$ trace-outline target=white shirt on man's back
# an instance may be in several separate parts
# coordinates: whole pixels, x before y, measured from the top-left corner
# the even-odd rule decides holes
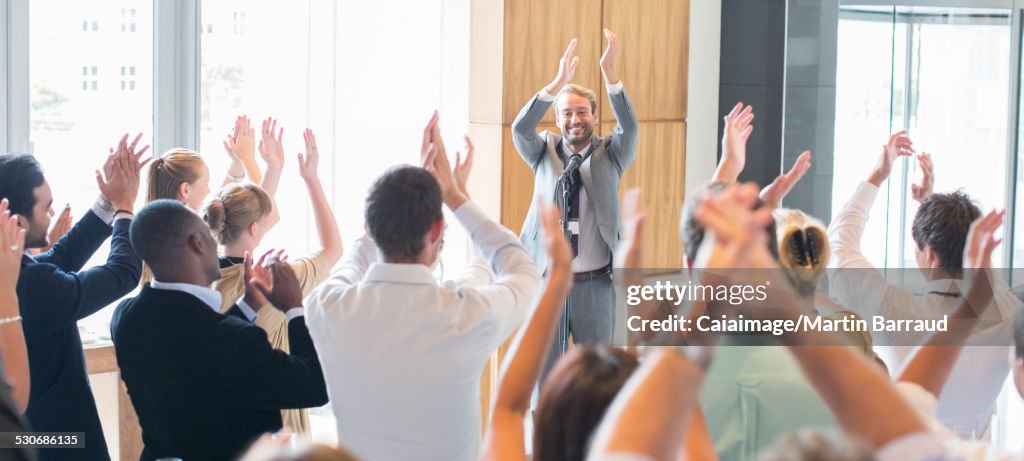
[[[880,315],[888,319],[938,319],[959,307],[962,280],[937,280],[929,282],[923,294],[915,294],[902,287],[890,283],[862,254],[859,244],[878,188],[866,182],[860,185],[850,200],[833,219],[828,232],[832,255],[829,273],[830,295],[845,307],[870,320],[871,316]],[[1011,343],[1014,320],[1021,305],[1004,281],[997,278],[994,282],[994,304],[985,314],[966,342],[965,347],[946,384],[938,402],[938,418],[945,424],[960,431],[982,434],[995,407],[995,401],[1009,372],[1008,350]],[[904,333],[872,334],[877,353],[887,363],[891,376],[898,376],[914,349],[913,339],[923,343],[925,332],[915,339]]]
[[[337,419],[339,443],[352,450],[360,459],[474,460],[478,457],[481,418],[479,377],[486,361],[524,319],[539,288],[541,277],[537,268],[515,235],[488,218],[475,204],[466,201],[454,214],[494,273],[493,279],[478,265],[470,265],[472,284],[449,282],[439,286],[429,268],[419,264],[372,263],[377,248],[369,238],[360,238],[332,276],[306,299],[307,323],[323,368],[332,408]]]

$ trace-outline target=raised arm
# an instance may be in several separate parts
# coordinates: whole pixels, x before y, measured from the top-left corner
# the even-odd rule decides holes
[[[241,181],[246,175],[254,183],[260,183],[262,179],[262,174],[255,160],[256,150],[255,132],[251,126],[251,122],[245,114],[237,117],[233,131],[223,143],[225,150],[232,161],[231,165],[222,185],[226,186],[231,183]]]
[[[233,337],[225,338],[226,345],[221,352],[221,374],[216,378],[231,403],[240,407],[274,409],[314,407],[327,404],[327,395],[321,366],[305,325],[301,289],[295,274],[286,262],[271,262],[271,285],[259,279],[246,279],[247,302],[249,302],[249,292],[255,290],[288,318],[291,355],[271,348],[262,329],[254,326],[232,331]],[[247,267],[252,264],[250,256],[246,260]]]
[[[537,134],[537,127],[551,105],[555,96],[561,88],[570,82],[575,73],[579,58],[573,55],[578,40],[572,39],[560,60],[558,69],[555,79],[533,97],[520,112],[512,124],[513,142],[520,155],[532,169],[536,169],[545,151],[546,141]]]
[[[530,397],[535,386],[556,328],[564,301],[572,282],[571,267],[571,253],[561,231],[557,208],[548,204],[543,209],[541,216],[544,233],[544,239],[550,263],[545,288],[528,321],[520,330],[510,350],[498,388],[490,425],[485,435],[481,458],[489,460],[508,460],[521,461],[525,459],[523,426],[523,419],[530,406]]]
[[[594,434],[594,439],[587,460],[615,459],[616,454],[655,460],[673,460],[677,458],[686,436],[693,412],[698,406],[698,394],[704,378],[704,369],[686,358],[677,349],[659,348],[655,353],[645,359],[616,396]]]
[[[21,277],[26,280],[18,285],[22,291],[19,296],[31,296],[32,305],[48,305],[50,310],[26,312],[25,325],[28,329],[45,330],[60,328],[92,314],[135,288],[141,275],[141,260],[135,252],[129,239],[129,228],[140,182],[140,170],[149,160],[134,152],[135,141],[129,147],[126,134],[118,146],[116,159],[108,176],[96,171],[96,179],[103,197],[109,201],[116,211],[113,217],[113,236],[110,253],[105,264],[78,272],[71,272],[49,264],[36,264],[22,272]],[[71,242],[77,234],[84,233],[78,224],[50,253],[58,253],[63,243]],[[93,232],[109,235],[109,228],[103,228]],[[98,220],[93,214],[89,217]]]
[[[783,199],[809,170],[811,166],[811,151],[804,151],[797,160],[788,172],[781,174],[770,184],[762,189],[760,193],[760,197],[766,204],[769,208],[778,208],[782,206]]]
[[[306,185],[309,193],[320,243],[322,248],[321,254],[326,258],[327,266],[332,267],[341,258],[343,251],[343,245],[336,219],[322,186],[317,171],[319,159],[319,153],[314,133],[309,128],[303,133],[306,149],[306,155],[298,154],[299,173]]]
[[[609,101],[617,122],[612,134],[611,144],[609,152],[614,158],[619,169],[620,174],[636,160],[636,148],[639,131],[639,121],[629,98],[624,91],[622,83],[615,68],[615,63],[621,50],[621,45],[617,36],[607,29],[603,30],[608,43],[600,61],[600,65],[608,93]]]
[[[934,333],[925,344],[917,350],[898,380],[917,384],[938,398],[954,367],[965,342],[981,316],[992,303],[993,295],[993,280],[991,276],[991,253],[1002,241],[993,236],[1002,224],[1005,213],[992,211],[983,217],[977,219],[970,227],[964,252],[964,271],[971,281],[969,289],[958,307],[949,317],[949,329]]]
[[[267,168],[259,185],[272,197],[274,197],[279,185],[284,164],[285,155],[282,142],[283,138],[283,127],[278,129],[277,124],[277,120],[269,117],[262,122],[261,129],[261,139],[258,146],[260,155],[266,164]],[[274,219],[271,221],[275,222],[278,220]]]
[[[752,106],[745,106],[742,102],[738,102],[724,118],[724,126],[722,142],[722,156],[711,181],[729,183],[736,182],[745,165],[746,155],[746,143],[754,128],[751,123],[755,117]]]
[[[23,413],[27,407],[30,393],[30,377],[27,352],[16,290],[24,249],[25,230],[19,228],[17,218],[12,217],[8,209],[9,203],[5,197],[0,203],[0,354],[3,364],[3,374],[11,388],[12,397],[16,405],[18,413]],[[0,388],[6,386],[0,382]]]

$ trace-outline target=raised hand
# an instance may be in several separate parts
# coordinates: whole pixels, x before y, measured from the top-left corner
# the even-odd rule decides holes
[[[696,209],[695,217],[706,229],[706,235],[697,256],[695,267],[702,268],[756,268],[771,267],[771,258],[767,248],[768,236],[765,228],[772,220],[771,211],[767,206],[754,210],[758,197],[758,191],[753,182],[731,186],[719,194],[705,199]]]
[[[97,183],[104,199],[110,202],[118,210],[130,211],[134,210],[134,203],[137,197],[140,184],[140,171],[152,158],[142,158],[148,149],[148,144],[136,153],[136,147],[142,135],[140,132],[129,145],[127,141],[128,133],[122,137],[114,153],[114,159],[110,167],[111,174],[105,178],[99,170],[95,171]]]
[[[440,185],[443,199],[446,205],[453,211],[466,201],[466,197],[457,187],[454,175],[440,132],[438,124],[438,115],[436,111],[424,132],[423,144],[425,151],[423,167],[433,175]]]
[[[995,233],[1004,224],[1005,210],[997,212],[993,210],[984,216],[977,219],[970,226],[965,245],[963,260],[963,267],[965,271],[965,279],[970,280],[970,286],[966,293],[965,299],[976,317],[981,315],[991,302],[994,295],[990,270],[992,266],[991,256],[994,249],[1003,241],[994,237]]]
[[[271,277],[270,286],[261,280],[253,279],[251,283],[273,306],[283,312],[293,308],[302,307],[302,291],[296,275],[290,265],[285,262],[272,260],[270,265]]]
[[[319,180],[318,173],[318,168],[319,156],[318,149],[314,133],[311,129],[307,128],[303,133],[303,137],[305,144],[306,153],[305,156],[301,153],[297,154],[298,160],[300,177],[307,182]]]
[[[560,89],[571,81],[575,73],[580,58],[574,55],[574,51],[577,45],[577,39],[573,38],[570,42],[566,50],[560,60],[558,71],[555,78],[545,89],[549,94],[553,95],[557,94]]]
[[[543,240],[548,258],[551,275],[558,273],[566,280],[570,280],[571,264],[573,258],[571,250],[562,230],[559,209],[552,203],[544,201],[541,205],[541,224],[543,231]],[[537,200],[544,200],[539,198]]]
[[[622,202],[622,233],[620,242],[616,248],[616,253],[613,259],[618,267],[633,269],[643,268],[644,227],[646,216],[642,208],[642,196],[639,188],[634,188],[625,192]]]
[[[920,184],[914,183],[911,186],[912,198],[922,204],[933,192],[934,184],[934,177],[933,164],[931,154],[924,152],[917,156],[918,163],[922,172],[922,179]]]
[[[254,264],[251,255],[248,251],[244,253],[243,279],[245,290],[243,299],[251,308],[257,311],[267,304],[268,301],[262,291],[255,286],[256,281],[260,281],[266,286],[270,286],[272,282],[269,272],[264,266],[265,258],[274,250],[270,250],[261,257],[258,263]]]
[[[269,117],[262,122],[261,131],[261,139],[258,146],[260,155],[269,168],[267,169],[280,169],[284,166],[285,156],[282,142],[283,136],[283,127],[278,129],[276,119]]]
[[[603,29],[604,35],[608,43],[606,48],[600,60],[600,65],[606,84],[611,85],[619,82],[619,77],[614,67],[615,62],[621,50],[621,45],[616,35],[607,29]]]
[[[784,198],[809,170],[811,166],[811,151],[804,151],[797,160],[788,172],[780,175],[770,184],[761,190],[760,196],[769,208],[776,208],[780,207]]]
[[[465,139],[466,144],[462,150],[456,152],[456,160],[453,173],[458,189],[467,197],[469,197],[467,183],[473,164],[474,146],[470,137],[466,134]]]
[[[0,299],[7,301],[15,297],[15,290],[20,271],[22,256],[24,251],[25,229],[19,228],[17,218],[10,214],[8,200],[5,198],[0,201]],[[13,306],[17,309],[17,302],[12,302]]]
[[[900,131],[891,135],[884,146],[878,162],[869,177],[868,181],[877,187],[889,177],[891,173],[893,163],[900,157],[908,157],[914,154],[913,144],[906,131]]]
[[[255,162],[255,151],[256,145],[255,136],[255,132],[251,126],[251,122],[245,114],[237,117],[233,133],[228,135],[228,138],[224,142],[224,146],[232,159],[244,163],[248,161]]]
[[[740,101],[724,118],[724,128],[722,142],[723,154],[713,179],[718,182],[735,182],[745,166],[747,142],[754,128],[751,123],[755,117],[752,106],[746,106]]]
[[[72,218],[70,205],[67,205],[55,221],[48,234],[48,241],[47,246],[40,250],[42,252],[46,252],[70,230],[72,226]]]

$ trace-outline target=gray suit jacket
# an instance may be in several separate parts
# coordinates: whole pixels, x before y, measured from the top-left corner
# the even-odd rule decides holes
[[[619,185],[622,174],[635,161],[639,123],[628,96],[623,91],[609,96],[610,103],[617,120],[617,125],[611,134],[600,138],[593,136],[591,148],[580,168],[582,182],[595,211],[601,236],[613,252],[620,235]],[[554,199],[557,182],[565,166],[557,151],[563,136],[547,131],[537,134],[537,126],[553,103],[542,101],[535,97],[523,108],[512,125],[514,143],[519,153],[535,173],[534,194]],[[547,256],[539,238],[539,219],[536,204],[532,203],[521,232],[520,239],[533,259],[543,272],[546,268]]]

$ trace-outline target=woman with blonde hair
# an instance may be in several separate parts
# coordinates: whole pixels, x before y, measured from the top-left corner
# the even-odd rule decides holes
[[[222,189],[206,206],[201,214],[222,247],[221,279],[214,283],[214,288],[222,294],[222,312],[226,311],[244,294],[243,265],[245,253],[253,254],[274,220],[274,204],[270,195],[260,187],[252,184],[243,184]],[[314,135],[308,128],[304,134],[307,155],[298,154],[299,173],[309,191],[321,246],[320,250],[290,263],[300,283],[304,296],[327,278],[331,269],[342,255],[343,247],[338,226],[317,174],[319,156]],[[285,352],[289,351],[287,322],[284,313],[272,308],[264,308],[268,303],[261,306],[249,306],[256,311],[248,313],[250,317],[255,316],[254,323],[264,329],[272,346]],[[283,424],[298,432],[309,432],[308,414],[306,410],[284,410],[282,414]],[[268,251],[254,267],[255,271],[265,270],[263,262],[269,255]]]

